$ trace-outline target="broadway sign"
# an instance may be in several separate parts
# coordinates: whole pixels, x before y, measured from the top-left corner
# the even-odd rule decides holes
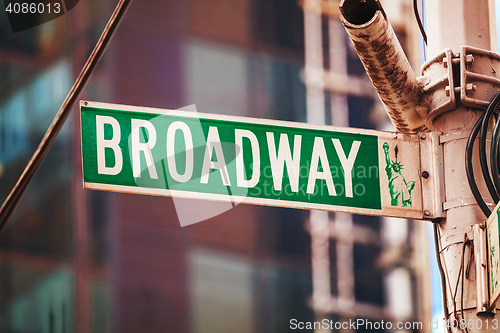
[[[238,117],[87,102],[81,102],[81,119],[84,187],[89,189],[212,200],[251,204],[422,219],[423,215],[422,185],[420,161],[420,138],[416,135],[405,135],[387,132]]]

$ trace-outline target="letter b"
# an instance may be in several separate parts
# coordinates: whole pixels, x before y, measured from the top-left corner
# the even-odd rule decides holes
[[[123,157],[119,146],[120,138],[121,137],[119,124],[117,120],[109,116],[104,116],[96,115],[96,136],[97,154],[98,174],[115,175],[119,173],[122,169],[123,163]],[[114,154],[115,164],[113,167],[106,166],[106,148],[112,149]],[[108,140],[105,139],[105,129],[104,131],[105,124],[111,125],[112,129],[112,137]]]

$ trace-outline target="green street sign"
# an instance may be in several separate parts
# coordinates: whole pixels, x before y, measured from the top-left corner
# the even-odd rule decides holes
[[[419,137],[414,135],[259,119],[88,102],[81,102],[81,120],[84,188],[91,189],[201,199],[274,206],[422,219],[423,213]]]
[[[490,302],[490,306],[493,306],[497,301],[500,296],[500,242],[499,232],[500,230],[499,226],[500,222],[500,202],[489,217],[486,223],[487,229],[487,245],[488,269]]]

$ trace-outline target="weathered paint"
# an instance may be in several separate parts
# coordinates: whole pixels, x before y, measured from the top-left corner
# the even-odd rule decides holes
[[[391,26],[381,9],[377,7],[378,1],[373,0],[361,3],[347,0],[343,0],[340,6],[342,14],[340,18],[388,114],[397,131],[405,133],[415,133],[428,131],[425,121],[426,115],[426,109],[418,108],[423,94],[422,90],[413,71]],[[375,14],[369,19],[366,12]],[[363,16],[359,16],[359,12],[365,12]],[[348,11],[343,9],[348,6]]]

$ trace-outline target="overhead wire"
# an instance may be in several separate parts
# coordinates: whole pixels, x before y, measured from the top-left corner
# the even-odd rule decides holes
[[[31,182],[36,172],[40,166],[71,111],[72,107],[77,100],[80,93],[83,89],[97,65],[112,37],[124,16],[132,0],[120,0],[117,5],[94,49],[88,59],[70,91],[62,105],[40,143],[14,187],[0,208],[0,234],[5,227],[9,219],[24,193]]]
[[[413,0],[413,8],[416,20],[419,27],[419,29],[422,35],[422,37],[426,45],[427,45],[427,36],[421,19],[419,13],[418,9],[418,5],[417,1],[419,0]]]

